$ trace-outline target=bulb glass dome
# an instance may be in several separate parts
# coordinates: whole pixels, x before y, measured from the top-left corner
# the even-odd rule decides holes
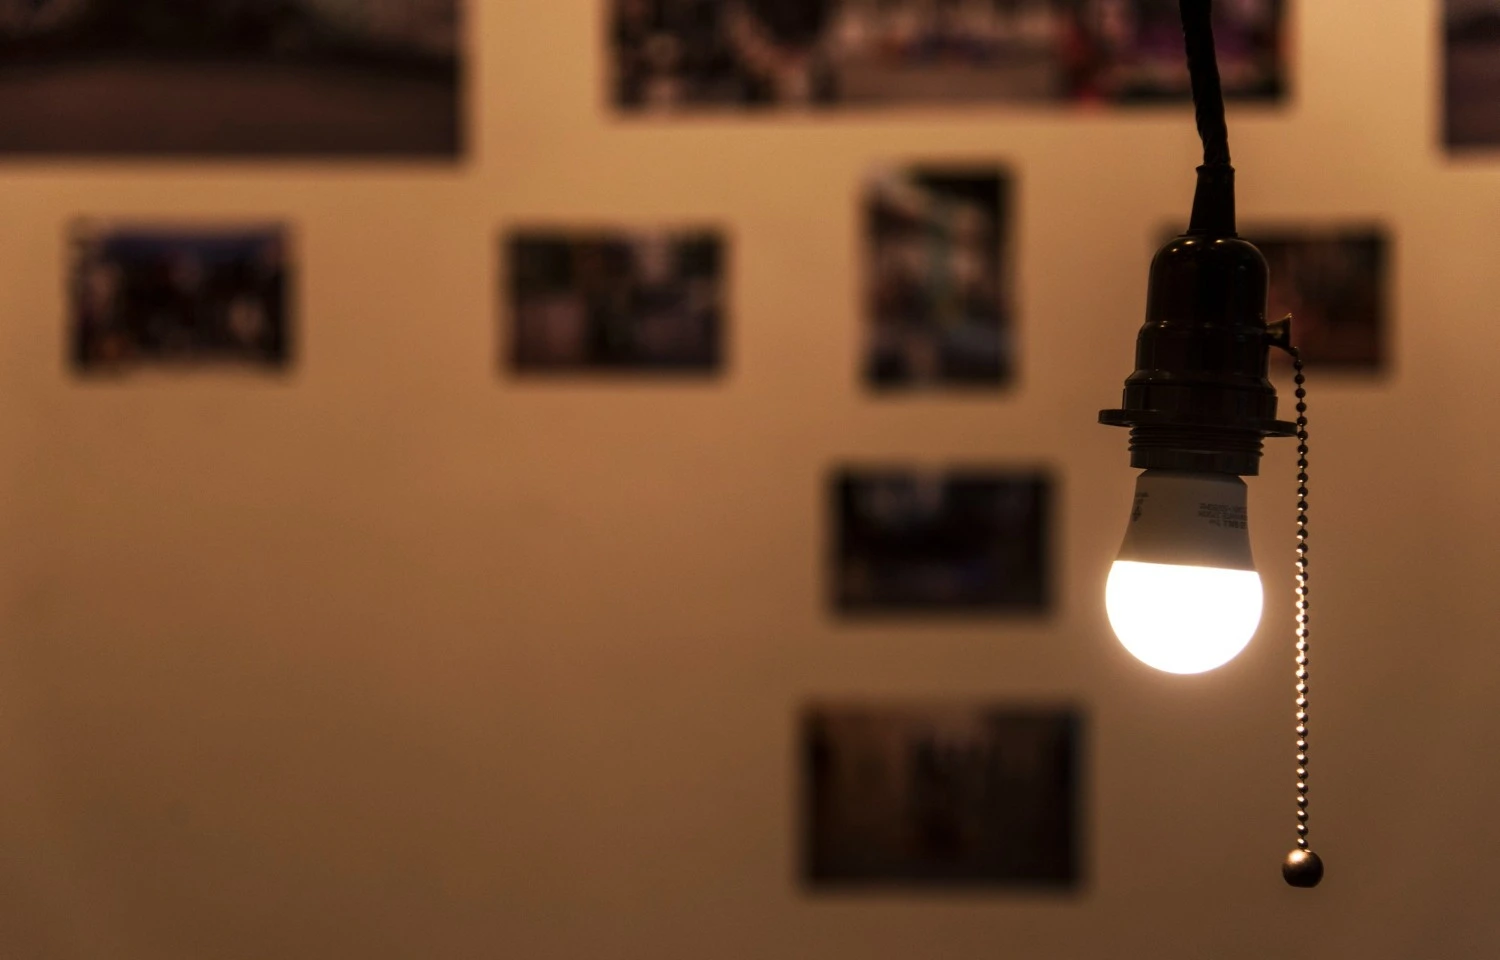
[[[1147,470],[1138,480],[1134,509],[1120,554],[1112,567],[1106,586],[1106,609],[1113,631],[1127,650],[1150,667],[1177,674],[1200,673],[1226,664],[1246,647],[1260,623],[1264,592],[1250,552],[1244,483],[1236,476]]]
[[[1113,565],[1106,585],[1106,607],[1112,628],[1127,650],[1147,665],[1163,671],[1180,674],[1200,673],[1226,664],[1246,647],[1259,625],[1263,602],[1262,584],[1256,571],[1117,560]]]

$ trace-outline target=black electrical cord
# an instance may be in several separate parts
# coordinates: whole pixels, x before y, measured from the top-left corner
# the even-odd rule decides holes
[[[1229,165],[1230,159],[1224,103],[1216,56],[1211,16],[1211,0],[1179,0],[1184,31],[1188,66],[1199,134],[1204,143],[1204,165]]]
[[[1203,144],[1203,165],[1198,168],[1198,182],[1188,234],[1209,237],[1232,237],[1236,235],[1235,213],[1234,170],[1231,164],[1223,94],[1217,63],[1211,17],[1213,0],[1180,0],[1180,9],[1198,131]]]

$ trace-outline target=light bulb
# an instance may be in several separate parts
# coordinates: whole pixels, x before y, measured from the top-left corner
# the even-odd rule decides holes
[[[1106,608],[1112,628],[1127,650],[1147,665],[1171,673],[1192,674],[1214,669],[1234,658],[1248,644],[1258,626],[1263,604],[1262,582],[1254,568],[1248,535],[1245,483],[1233,475],[1147,470],[1139,476],[1129,527],[1106,584]]]

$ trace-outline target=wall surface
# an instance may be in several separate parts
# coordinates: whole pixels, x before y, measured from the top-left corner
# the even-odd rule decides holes
[[[1188,112],[949,111],[617,121],[603,107],[601,6],[593,0],[475,2],[470,157],[459,165],[6,163],[0,181],[0,954],[17,958],[871,958],[1464,960],[1500,954],[1500,765],[1496,470],[1500,156],[1448,160],[1438,146],[1436,3],[1323,0],[1295,4],[1296,95],[1285,110],[1235,109],[1230,116],[1246,221],[1386,222],[1395,238],[1395,365],[1379,384],[1328,377],[1314,382],[1315,835],[1330,876],[1316,893],[1286,889],[1276,872],[1290,835],[1292,449],[1275,445],[1251,494],[1254,542],[1274,598],[1257,642],[1228,668],[1191,680],[1153,674],[1109,638],[1101,590],[1132,492],[1122,435],[1093,424],[1127,372],[1154,237],[1186,214],[1196,147]],[[1078,895],[809,896],[797,882],[795,718],[802,702],[838,696],[1077,700],[1089,708],[1088,882]],[[992,158],[1018,173],[1021,376],[1005,394],[874,402],[858,384],[857,183],[875,162]],[[80,382],[64,366],[64,234],[73,216],[290,218],[301,258],[300,354],[287,378],[191,375]],[[727,374],[698,383],[519,382],[499,375],[495,252],[507,224],[723,223],[732,235],[732,330]],[[1043,621],[835,623],[824,604],[825,477],[834,463],[861,461],[1043,465],[1059,476],[1057,612]]]

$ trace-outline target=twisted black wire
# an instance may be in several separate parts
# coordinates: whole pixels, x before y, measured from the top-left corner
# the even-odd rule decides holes
[[[1187,59],[1198,130],[1204,149],[1204,164],[1208,166],[1227,166],[1231,163],[1223,96],[1216,56],[1211,16],[1212,0],[1180,0],[1180,9],[1185,37]]]
[[[1234,169],[1231,165],[1223,95],[1216,57],[1211,18],[1212,0],[1179,0],[1198,132],[1203,145],[1204,162],[1198,169],[1198,180],[1188,234],[1210,238],[1231,238],[1236,236]]]

